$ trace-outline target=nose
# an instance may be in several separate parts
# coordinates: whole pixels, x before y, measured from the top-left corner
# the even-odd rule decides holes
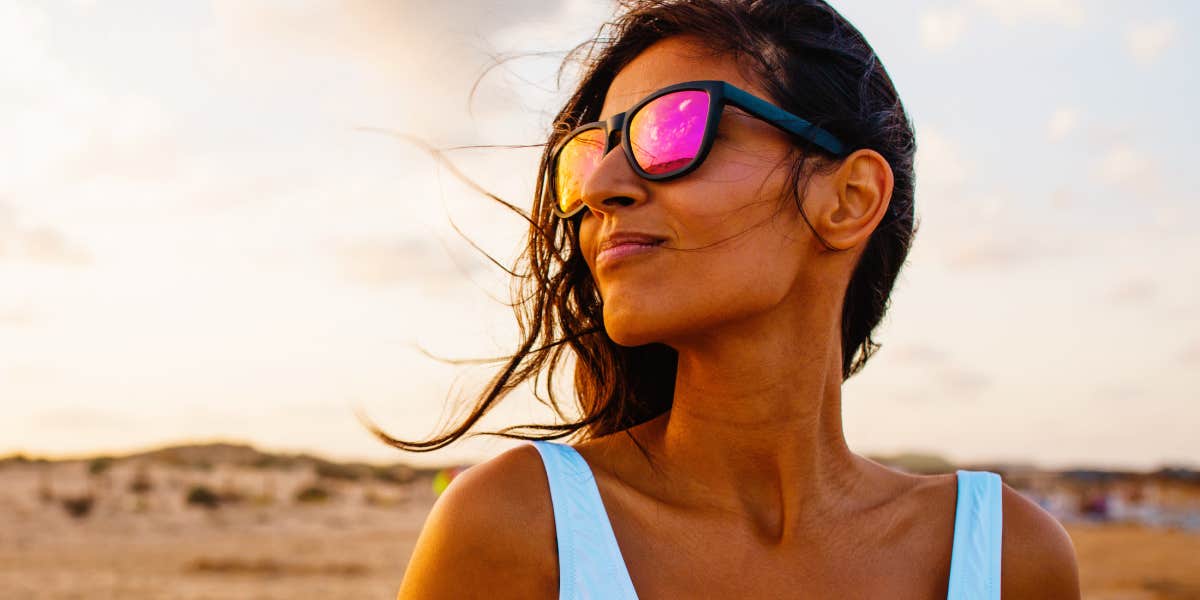
[[[621,142],[621,129],[616,129],[610,136],[607,152],[590,176],[584,181],[581,192],[581,200],[591,212],[599,214],[611,213],[621,207],[630,207],[645,201],[646,195],[645,181],[636,174],[626,157]]]

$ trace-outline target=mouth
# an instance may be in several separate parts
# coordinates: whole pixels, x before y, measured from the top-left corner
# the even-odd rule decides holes
[[[634,257],[654,252],[666,240],[647,239],[638,240],[630,239],[616,240],[603,244],[596,258],[596,266],[608,265]]]

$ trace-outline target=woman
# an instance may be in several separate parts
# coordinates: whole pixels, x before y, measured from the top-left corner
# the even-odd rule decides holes
[[[1071,540],[1054,519],[986,472],[917,476],[895,471],[851,452],[843,438],[840,384],[864,365],[877,345],[871,339],[913,237],[914,133],[888,75],[859,31],[821,0],[643,0],[630,3],[588,59],[589,70],[558,119],[544,156],[525,262],[532,288],[519,306],[524,342],[459,429],[426,442],[387,441],[410,451],[434,449],[461,437],[507,390],[546,371],[552,402],[554,368],[572,357],[580,420],[540,429],[578,435],[573,446],[541,440],[520,446],[463,473],[438,500],[418,540],[398,595],[404,599],[457,598],[1079,598]]]

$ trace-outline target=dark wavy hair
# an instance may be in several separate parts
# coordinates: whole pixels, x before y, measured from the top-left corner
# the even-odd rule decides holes
[[[537,191],[531,213],[481,190],[529,220],[528,238],[514,269],[513,305],[521,340],[514,354],[496,361],[504,363],[465,417],[450,429],[424,441],[396,440],[368,422],[367,427],[385,443],[407,451],[432,451],[467,435],[483,416],[517,386],[532,380],[535,398],[555,411],[565,423],[515,425],[496,432],[469,433],[532,440],[574,436],[581,441],[623,431],[666,413],[672,406],[677,360],[676,350],[659,343],[627,348],[612,342],[603,328],[601,300],[579,247],[574,220],[561,220],[553,214],[547,189],[552,146],[577,125],[597,120],[611,81],[624,66],[654,43],[672,36],[693,36],[715,53],[736,58],[776,104],[832,132],[853,150],[869,148],[883,155],[894,173],[894,190],[887,213],[871,236],[846,288],[841,321],[843,381],[861,370],[880,345],[870,337],[888,307],[890,294],[914,238],[914,176],[915,134],[887,71],[860,32],[827,3],[821,0],[621,0],[616,18],[602,26],[595,38],[571,50],[563,66],[575,61],[584,67],[579,86],[556,117],[540,161]],[[804,214],[800,192],[814,173],[836,170],[839,159],[797,137],[789,170],[791,198]],[[573,362],[574,397],[580,418],[567,418],[553,388]]]

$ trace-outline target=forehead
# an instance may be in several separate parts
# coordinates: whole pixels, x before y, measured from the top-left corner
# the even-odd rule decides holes
[[[728,55],[716,53],[689,37],[677,36],[662,40],[649,47],[618,72],[608,90],[599,120],[605,120],[614,114],[628,110],[634,104],[652,92],[676,83],[699,80],[723,80],[752,93],[766,97],[766,93],[745,77],[736,60]]]

